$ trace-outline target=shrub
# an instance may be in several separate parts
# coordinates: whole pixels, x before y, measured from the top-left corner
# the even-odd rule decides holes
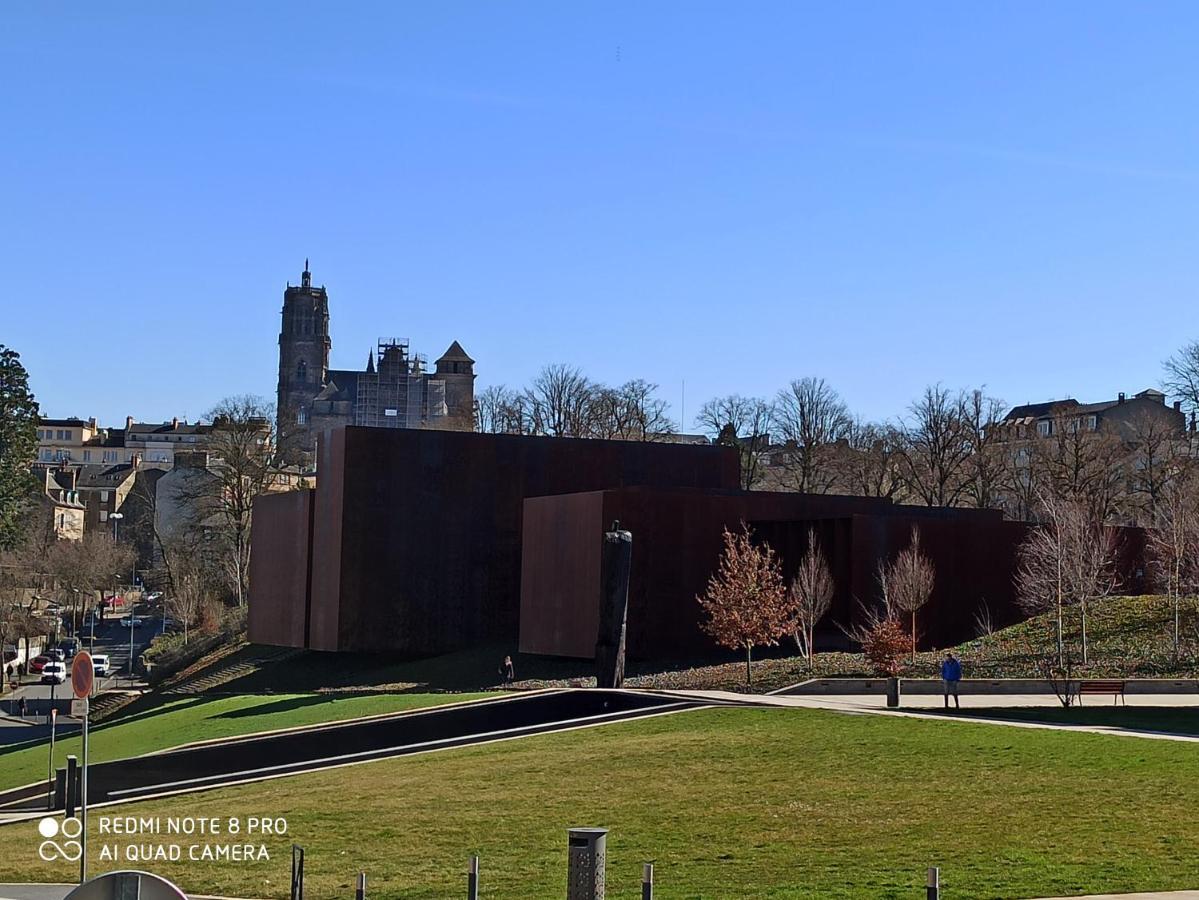
[[[899,676],[903,668],[903,658],[908,648],[909,639],[903,627],[893,619],[886,619],[878,622],[867,633],[862,643],[864,654],[877,675],[891,677]]]

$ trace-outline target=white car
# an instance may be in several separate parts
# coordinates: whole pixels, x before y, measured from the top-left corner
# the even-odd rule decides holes
[[[158,600],[163,596],[162,592],[156,591],[150,593],[146,595],[145,600],[152,603]]]
[[[143,617],[132,615],[125,615],[120,621],[120,625],[125,628],[139,628],[144,624],[145,620]]]
[[[107,677],[109,674],[109,656],[102,654],[94,654],[92,658],[94,675],[98,677]]]
[[[67,671],[64,663],[60,662],[49,662],[44,665],[41,674],[41,684],[61,685],[67,680]]]

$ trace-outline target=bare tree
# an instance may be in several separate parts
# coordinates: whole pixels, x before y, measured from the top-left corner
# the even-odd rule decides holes
[[[60,541],[51,549],[49,568],[57,584],[60,599],[70,611],[74,633],[80,632],[84,607],[90,608],[97,592],[109,590],[114,592],[119,582],[132,578],[132,570],[136,562],[136,553],[130,544],[114,541],[106,531],[92,531],[79,541]]]
[[[1127,484],[1134,520],[1151,524],[1156,523],[1158,507],[1164,493],[1178,474],[1187,457],[1180,433],[1162,417],[1142,413],[1132,418],[1130,435],[1131,451],[1129,455]]]
[[[935,569],[931,561],[920,551],[920,534],[918,528],[913,526],[909,546],[899,553],[894,562],[882,568],[882,586],[885,603],[889,609],[898,609],[909,614],[911,631],[911,662],[915,664],[917,637],[916,619],[918,610],[922,608],[930,598],[935,585]]]
[[[521,397],[520,393],[501,385],[492,385],[481,391],[476,401],[476,429],[482,433],[500,433],[519,434],[523,433],[524,418],[520,401]]]
[[[593,422],[595,385],[577,368],[562,364],[555,364],[544,367],[522,394],[523,433],[556,437],[584,437],[591,433]]]
[[[1041,454],[1040,465],[1045,475],[1048,494],[1090,507],[1091,517],[1100,522],[1107,522],[1117,509],[1125,483],[1126,448],[1116,432],[1097,423],[1093,429],[1088,420],[1066,407],[1055,411],[1048,423],[1049,434],[1031,443],[1034,451]]]
[[[966,395],[961,403],[963,429],[970,451],[964,465],[965,493],[977,508],[992,508],[999,505],[1003,489],[1005,464],[1004,456],[1007,448],[1003,445],[999,425],[1003,418],[1004,404],[1000,399],[986,395],[982,389],[975,389]]]
[[[785,444],[780,459],[791,480],[793,489],[805,493],[827,493],[834,483],[836,472],[832,462],[835,445],[849,435],[853,423],[848,408],[837,392],[822,379],[807,377],[792,382],[778,393],[770,413],[775,439]]]
[[[750,491],[761,478],[763,457],[770,443],[769,427],[770,421],[770,407],[764,400],[733,395],[710,400],[703,405],[696,419],[696,423],[715,443],[738,448],[741,462],[741,487]]]
[[[674,424],[667,414],[667,403],[657,395],[658,386],[641,379],[633,379],[616,388],[596,387],[593,392],[590,436],[601,438],[646,441],[658,440],[674,432]]]
[[[1199,414],[1199,341],[1193,341],[1182,347],[1164,363],[1166,377],[1164,385],[1167,392],[1181,399],[1193,417]]]
[[[720,645],[730,649],[743,650],[745,654],[747,686],[752,683],[752,648],[773,645],[790,630],[795,619],[795,611],[782,577],[777,557],[768,545],[759,547],[753,543],[751,530],[743,524],[740,533],[724,532],[724,548],[717,571],[712,575],[705,591],[696,599],[708,617],[702,626]]]
[[[905,445],[903,457],[904,480],[910,492],[927,506],[941,507],[956,505],[966,488],[965,467],[971,453],[971,446],[967,432],[963,398],[938,385],[927,387],[922,397],[909,408],[912,417],[905,430]]]
[[[1016,583],[1018,596],[1023,607],[1031,614],[1052,608],[1056,615],[1056,635],[1059,664],[1065,665],[1064,613],[1065,607],[1077,605],[1079,609],[1083,665],[1087,664],[1089,651],[1087,628],[1089,603],[1110,593],[1114,583],[1115,544],[1113,532],[1097,519],[1093,509],[1084,501],[1047,492],[1042,496],[1043,522],[1031,528],[1020,547]]]
[[[1147,531],[1147,546],[1155,579],[1165,590],[1173,612],[1173,649],[1175,662],[1181,658],[1181,610],[1183,597],[1194,593],[1199,586],[1199,484],[1193,471],[1176,478],[1164,486],[1156,507],[1155,526]]]
[[[801,560],[798,571],[789,588],[790,598],[796,617],[794,631],[797,644],[811,669],[814,663],[814,631],[817,624],[827,613],[831,605],[835,588],[834,580],[814,529],[809,529],[807,550]]]
[[[227,398],[209,412],[213,427],[209,439],[208,450],[212,461],[203,477],[189,478],[182,482],[180,498],[190,509],[191,527],[207,529],[220,559],[231,589],[239,605],[244,605],[247,594],[253,503],[261,494],[284,487],[272,425],[274,418],[270,406],[260,398],[247,395]]]
[[[837,446],[834,462],[837,472],[838,489],[854,495],[893,499],[901,488],[899,462],[903,445],[903,435],[892,425],[859,422],[853,422],[844,441]]]

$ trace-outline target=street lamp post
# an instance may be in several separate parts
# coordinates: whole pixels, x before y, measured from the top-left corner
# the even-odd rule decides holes
[[[118,524],[123,518],[123,514],[119,512],[114,512],[109,514],[108,518],[113,524],[113,540],[116,541],[118,537]]]

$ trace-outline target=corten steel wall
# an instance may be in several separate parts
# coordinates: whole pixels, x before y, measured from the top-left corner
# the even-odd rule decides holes
[[[768,541],[779,553],[785,577],[791,578],[806,547],[809,528],[816,530],[837,583],[833,606],[817,641],[846,644],[838,625],[851,627],[862,615],[857,599],[872,603],[878,595],[875,573],[880,556],[891,557],[908,544],[912,524],[920,524],[923,546],[938,568],[938,585],[925,615],[917,618],[923,645],[952,643],[973,635],[975,613],[984,597],[998,626],[1019,620],[1011,581],[1016,549],[1026,526],[1003,521],[999,512],[898,506],[879,499],[781,493],[630,489],[597,492],[583,506],[570,497],[535,498],[525,504],[538,509],[526,532],[520,647],[521,651],[588,658],[594,647],[599,590],[598,573],[590,561],[598,551],[602,526],[615,517],[634,534],[628,620],[629,653],[642,658],[710,652],[715,644],[700,628],[702,613],[695,599],[719,562],[723,529],[748,522],[759,540]],[[532,539],[531,528],[553,528],[560,537],[547,553]],[[596,496],[603,500],[599,520],[590,512]]]
[[[347,427],[325,432],[320,443],[313,540],[310,645],[313,649],[428,653],[443,652],[491,640],[517,640],[520,599],[522,506],[524,497],[574,493],[639,484],[733,487],[738,479],[737,454],[733,448],[414,430]]]
[[[300,648],[305,647],[309,604],[310,549],[313,505],[313,490],[264,495],[255,501],[252,546],[249,570],[248,638],[251,642]]]
[[[630,585],[628,646],[630,654],[641,657],[693,654],[713,649],[711,639],[702,632],[696,595],[702,591],[720,556],[724,527],[734,528],[746,520],[760,533],[771,522],[790,522],[813,523],[820,529],[832,565],[848,569],[852,548],[851,521],[854,514],[894,515],[896,509],[885,499],[726,490],[632,488],[597,492],[590,496],[602,499],[602,514],[597,518],[590,512],[594,501],[576,506],[573,497],[536,498],[526,501],[526,509],[537,509],[525,531],[520,630],[520,651],[587,658],[594,649],[599,594],[598,567],[591,562],[598,553],[602,530],[614,519],[633,532],[633,559]],[[559,537],[547,551],[536,534],[552,528]],[[984,520],[998,519],[998,513],[965,511]],[[850,609],[847,591],[841,606]]]

